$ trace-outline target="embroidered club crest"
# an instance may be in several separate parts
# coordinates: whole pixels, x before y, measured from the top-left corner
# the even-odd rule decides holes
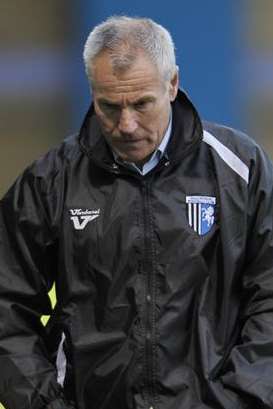
[[[188,213],[188,220],[189,224],[198,235],[204,235],[209,232],[214,224],[215,220],[215,212],[216,198],[208,196],[186,196],[186,200]]]

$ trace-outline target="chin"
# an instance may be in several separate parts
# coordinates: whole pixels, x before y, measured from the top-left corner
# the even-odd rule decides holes
[[[119,153],[119,155],[122,159],[123,160],[128,162],[139,163],[145,163],[147,156],[139,155],[130,155],[123,153]],[[148,157],[149,159],[149,154]]]

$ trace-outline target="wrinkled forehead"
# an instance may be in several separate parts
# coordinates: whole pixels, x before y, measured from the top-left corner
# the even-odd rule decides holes
[[[134,81],[141,77],[144,81],[145,75],[149,81],[150,80],[162,82],[163,76],[154,62],[141,50],[135,50],[135,54],[130,50],[123,50],[123,53],[114,53],[110,50],[103,50],[94,60],[92,67],[92,74],[93,82],[92,87],[95,88],[99,87],[113,80],[122,82],[130,80]]]

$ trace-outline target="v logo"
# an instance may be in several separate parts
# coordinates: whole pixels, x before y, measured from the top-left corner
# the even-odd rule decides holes
[[[90,215],[74,216],[70,217],[70,218],[72,221],[75,229],[78,230],[83,230],[89,222],[95,219],[100,215],[98,214],[92,214],[94,215]]]

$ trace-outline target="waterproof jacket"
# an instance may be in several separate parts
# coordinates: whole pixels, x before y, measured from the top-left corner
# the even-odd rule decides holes
[[[78,135],[69,138],[29,167],[1,201],[0,259],[0,399],[8,409],[66,409],[71,406],[80,409],[257,409],[273,408],[273,309],[272,164],[258,146],[244,134],[225,127],[201,122],[195,109],[184,93],[180,92],[173,106],[173,127],[167,153],[156,167],[144,177],[116,163],[102,135],[92,106]],[[48,291],[56,282],[57,304],[46,328],[41,325],[40,316],[51,313]]]

